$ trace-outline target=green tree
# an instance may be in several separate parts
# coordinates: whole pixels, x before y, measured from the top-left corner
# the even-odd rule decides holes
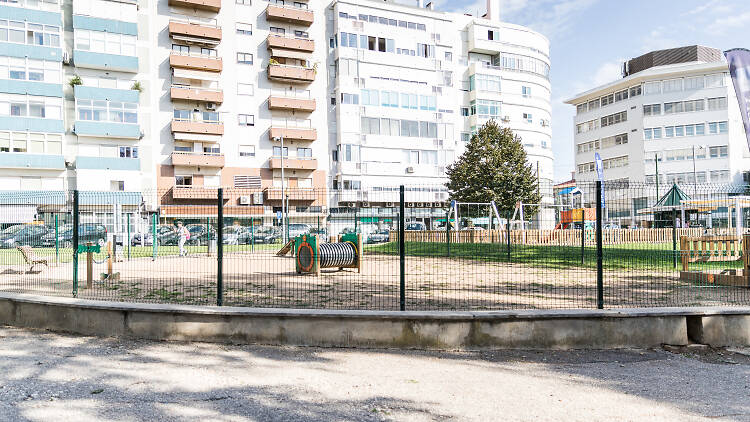
[[[538,184],[535,172],[527,161],[527,156],[520,139],[508,128],[502,128],[494,120],[490,120],[473,135],[463,155],[453,164],[447,167],[446,171],[449,181],[446,185],[449,191],[451,199],[460,202],[495,202],[501,217],[512,214],[518,201],[531,204],[538,204],[541,198],[538,192]],[[525,218],[535,214],[536,210],[524,207]]]

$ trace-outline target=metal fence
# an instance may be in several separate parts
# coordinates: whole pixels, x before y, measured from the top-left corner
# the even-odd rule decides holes
[[[414,187],[374,190],[255,189],[178,187],[161,192],[0,192],[0,290],[116,301],[260,307],[400,310],[454,310],[681,306],[750,304],[746,231],[750,224],[749,187],[733,185],[662,185],[625,183],[578,183],[574,189],[558,189],[539,204],[464,203],[450,201],[441,187]]]

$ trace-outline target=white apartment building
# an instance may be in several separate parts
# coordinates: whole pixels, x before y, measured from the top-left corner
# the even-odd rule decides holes
[[[525,27],[500,22],[500,0],[490,0],[484,17],[442,12],[416,1],[410,6],[389,1],[341,0],[329,3],[301,0],[163,0],[150,2],[131,0],[21,0],[0,5],[0,18],[9,21],[9,39],[0,39],[0,61],[8,67],[0,67],[0,96],[7,97],[7,110],[0,109],[0,180],[12,190],[150,191],[144,201],[164,216],[179,215],[189,203],[213,204],[217,188],[251,188],[262,192],[249,199],[228,189],[226,200],[229,213],[243,214],[243,206],[263,204],[269,216],[281,209],[281,186],[296,188],[289,204],[292,212],[322,215],[324,209],[366,206],[387,208],[398,199],[397,186],[410,185],[409,199],[429,214],[446,200],[445,170],[462,152],[473,131],[492,118],[521,136],[532,167],[539,172],[541,191],[551,197],[552,163],[550,117],[549,40]]]
[[[743,174],[750,169],[750,156],[737,101],[726,62],[721,51],[699,45],[651,52],[624,63],[624,78],[576,95],[565,103],[576,106],[574,147],[577,181],[592,181],[597,179],[594,156],[598,151],[603,161],[604,181],[619,181],[624,183],[611,185],[626,187],[635,183],[653,185],[655,189],[642,189],[644,196],[633,203],[613,201],[613,207],[608,212],[610,218],[624,218],[627,222],[641,208],[653,203],[656,195],[655,187],[657,167],[662,195],[674,183],[681,184],[689,195],[694,191],[688,185],[705,183],[718,184],[743,183]]]

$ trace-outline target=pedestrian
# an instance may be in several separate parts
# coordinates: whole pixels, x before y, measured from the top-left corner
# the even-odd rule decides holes
[[[185,226],[184,228],[182,221],[177,221],[177,233],[178,237],[179,255],[182,256],[186,256],[187,252],[185,248],[185,244],[189,237],[189,232]]]

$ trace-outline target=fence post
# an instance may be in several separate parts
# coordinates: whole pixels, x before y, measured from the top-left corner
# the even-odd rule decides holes
[[[581,265],[583,266],[585,263],[585,209],[582,203],[582,207],[581,209],[582,213],[581,220],[582,225],[581,232]]]
[[[400,186],[399,223],[399,245],[400,267],[400,310],[405,311],[405,190],[403,185]]]
[[[155,261],[157,257],[158,253],[158,242],[156,226],[157,228],[157,217],[156,213],[152,213],[152,260]]]
[[[55,264],[59,264],[59,225],[58,216],[59,215],[55,214]]]
[[[506,226],[507,236],[507,258],[508,262],[511,262],[511,221],[512,217],[510,212],[509,211],[509,216],[507,220]]]
[[[603,258],[602,235],[602,184],[598,179],[596,182],[596,249],[597,263],[597,309],[603,309],[604,305],[603,286]]]
[[[676,215],[676,209],[673,209],[673,225],[672,230],[673,252],[673,268],[676,269],[677,267],[677,238]],[[730,222],[731,220],[731,215],[730,216]],[[730,212],[731,213],[731,209]]]
[[[450,235],[451,237],[450,228],[450,211],[449,209],[446,215],[446,232],[447,252],[447,256],[450,257]]]
[[[128,260],[130,260],[131,256],[131,246],[130,217],[130,213],[126,213],[127,234],[127,252]]]
[[[223,213],[223,188],[218,188],[217,193],[217,233],[216,237],[217,247],[217,306],[223,306],[223,230],[224,226]]]
[[[72,230],[73,264],[73,297],[77,297],[78,287],[78,253],[77,253],[79,238],[79,194],[78,190],[73,190],[73,226]]]

